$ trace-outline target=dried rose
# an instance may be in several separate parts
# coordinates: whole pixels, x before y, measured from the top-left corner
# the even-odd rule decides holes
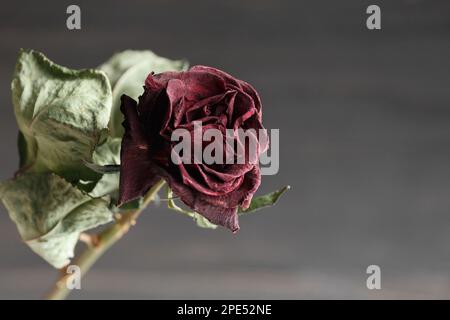
[[[259,163],[246,155],[243,163],[222,164],[190,163],[174,163],[171,159],[172,151],[176,142],[170,140],[174,130],[182,128],[193,132],[195,123],[201,122],[204,128],[214,128],[224,133],[226,129],[263,130],[261,102],[257,92],[251,85],[215,68],[203,66],[195,66],[185,72],[167,72],[155,75],[150,74],[145,81],[144,92],[138,103],[126,95],[122,96],[121,110],[125,117],[124,124],[125,132],[122,143],[121,157],[119,205],[144,195],[147,190],[161,178],[165,179],[172,190],[185,204],[215,224],[224,226],[235,232],[239,229],[237,213],[238,208],[247,209],[261,181]],[[256,158],[268,148],[267,139],[261,139],[258,133],[255,138],[259,140]],[[208,145],[202,142],[202,148]],[[223,144],[226,145],[225,134]]]

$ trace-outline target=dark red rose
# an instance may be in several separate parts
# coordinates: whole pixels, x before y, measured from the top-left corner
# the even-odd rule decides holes
[[[235,232],[239,229],[237,213],[238,207],[247,208],[261,181],[259,163],[246,157],[243,164],[212,164],[208,165],[204,163],[176,164],[171,160],[171,152],[176,142],[171,142],[171,134],[175,129],[182,128],[192,131],[194,121],[200,121],[204,127],[219,129],[222,133],[227,129],[263,129],[261,103],[258,94],[252,86],[217,69],[204,66],[195,66],[186,72],[167,72],[155,75],[150,74],[145,81],[144,92],[138,103],[126,95],[122,96],[121,110],[126,118],[123,123],[125,130],[121,152],[120,187],[119,205],[141,196],[155,183],[161,178],[165,179],[172,190],[185,204],[208,219],[212,223],[224,226]],[[267,149],[267,139],[260,139],[257,157]]]

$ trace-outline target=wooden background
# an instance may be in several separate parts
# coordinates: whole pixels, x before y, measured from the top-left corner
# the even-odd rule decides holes
[[[365,8],[374,1],[267,1],[76,1],[82,9],[82,31],[68,31],[65,26],[66,7],[74,1],[17,1],[2,3],[0,14],[0,179],[10,178],[17,166],[16,138],[17,130],[11,106],[10,80],[19,47],[40,49],[58,63],[75,68],[98,66],[114,52],[127,48],[150,49],[163,56],[188,59],[191,63],[216,66],[252,83],[262,94],[266,127],[281,129],[281,169],[277,176],[264,177],[261,193],[290,183],[293,188],[278,206],[256,215],[242,218],[240,234],[233,235],[225,230],[207,231],[199,229],[188,219],[160,207],[153,207],[144,214],[130,234],[104,256],[82,283],[82,290],[73,294],[73,298],[424,298],[450,298],[450,2],[445,0],[425,1],[375,1],[382,8],[382,31],[370,31],[365,28]],[[0,298],[40,298],[57,273],[21,243],[15,227],[2,206],[0,214]],[[366,266],[378,264],[382,272],[382,291],[366,289]]]

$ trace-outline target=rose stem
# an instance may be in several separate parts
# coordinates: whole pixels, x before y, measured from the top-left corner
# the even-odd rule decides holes
[[[90,269],[93,265],[107,250],[127,233],[130,227],[134,225],[135,221],[147,206],[155,197],[157,193],[164,184],[165,182],[162,180],[157,183],[148,191],[144,197],[142,205],[139,209],[121,214],[119,219],[113,224],[97,235],[95,243],[87,247],[70,265],[75,265],[79,267],[81,272],[81,276],[84,276]],[[50,292],[45,296],[49,300],[63,300],[68,296],[71,290],[67,288],[66,282],[72,274],[66,272],[66,268],[63,268],[61,276],[54,285]]]

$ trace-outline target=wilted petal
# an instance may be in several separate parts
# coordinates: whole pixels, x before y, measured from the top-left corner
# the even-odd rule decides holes
[[[156,83],[163,86],[167,86],[168,82],[174,79],[180,80],[184,83],[186,90],[185,98],[190,101],[196,101],[215,95],[222,93],[226,91],[226,86],[223,79],[215,74],[202,71],[194,72],[196,71],[191,71],[187,72],[167,72],[155,75],[149,75],[146,81],[146,85]]]
[[[190,68],[190,71],[195,71],[208,73],[216,75],[222,78],[226,82],[227,86],[233,87],[234,88],[241,89],[241,81],[238,80],[229,74],[221,70],[211,67],[201,65],[197,65]]]
[[[154,171],[153,164],[149,154],[149,146],[138,116],[136,102],[124,94],[121,98],[121,110],[125,117],[123,124],[125,131],[122,142],[121,151],[120,183],[119,205],[137,198],[145,194],[147,190],[157,182],[158,178]]]
[[[204,200],[204,195],[193,190],[184,184],[177,181],[170,175],[168,175],[166,180],[172,190],[186,205],[206,218],[212,223],[226,227],[235,233],[239,230],[239,226],[237,214],[237,206],[230,208],[212,204]]]
[[[253,100],[256,108],[259,114],[261,114],[262,109],[262,105],[260,97],[256,90],[248,83],[244,81],[240,80],[239,81],[239,82],[245,93],[252,97]]]

